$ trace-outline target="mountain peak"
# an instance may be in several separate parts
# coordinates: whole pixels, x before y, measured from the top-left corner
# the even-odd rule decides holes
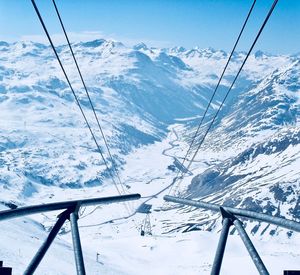
[[[187,51],[186,48],[185,48],[181,46],[175,46],[177,47],[173,47],[169,49],[169,52],[172,53],[182,53]]]
[[[4,41],[0,41],[0,46],[3,46],[8,47],[10,45],[8,43]]]
[[[133,46],[133,49],[136,50],[149,50],[148,46],[144,43],[142,42],[139,43]]]
[[[255,58],[259,58],[264,56],[264,52],[261,51],[261,50],[257,50],[259,51],[256,51],[254,55],[255,55]]]
[[[102,44],[106,42],[106,40],[104,39],[95,39],[95,40],[84,42],[80,42],[81,45],[85,47],[98,47],[102,45]]]

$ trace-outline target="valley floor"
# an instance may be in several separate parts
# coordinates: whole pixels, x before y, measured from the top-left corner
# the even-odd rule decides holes
[[[144,197],[139,201],[122,204],[83,208],[80,214],[81,218],[79,222],[84,255],[86,262],[87,274],[199,274],[209,274],[220,232],[193,231],[186,233],[178,232],[174,229],[178,223],[183,222],[185,218],[178,214],[176,209],[161,211],[164,202],[162,198],[168,191],[163,189],[172,183],[175,173],[168,169],[169,165],[173,164],[173,155],[183,155],[182,143],[177,147],[178,142],[176,132],[181,126],[176,125],[171,128],[169,136],[164,140],[149,146],[138,149],[127,157],[121,177],[125,183],[131,187],[127,192],[134,193],[140,193]],[[45,237],[46,233],[40,223],[44,225],[47,230],[52,226],[58,213],[46,215],[37,215],[27,218],[2,222],[0,230],[0,260],[4,261],[6,266],[12,266],[15,274],[21,274]],[[290,239],[279,236],[253,236],[252,239],[271,274],[282,274],[284,269],[300,269],[300,234],[296,234]],[[101,187],[95,187],[83,189],[64,189],[33,184],[37,191],[26,198],[26,204],[34,204],[74,199],[116,195],[114,188],[110,182]],[[38,270],[36,274],[74,274],[74,263],[69,224],[65,225],[64,231],[54,245]],[[229,237],[221,274],[256,274],[255,267],[241,241],[237,235],[230,235]],[[152,204],[153,210],[151,216],[152,230],[153,236],[140,237],[140,227],[146,215],[134,212],[143,201]],[[198,159],[197,173],[204,170],[211,159]],[[183,181],[182,186],[186,186],[192,175]],[[101,254],[96,262],[96,253]]]

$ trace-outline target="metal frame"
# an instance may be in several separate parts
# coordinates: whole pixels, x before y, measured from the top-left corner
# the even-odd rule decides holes
[[[219,212],[221,212],[223,220],[223,224],[221,233],[213,264],[211,272],[211,275],[219,275],[223,258],[228,235],[230,227],[234,225],[238,232],[248,252],[258,271],[262,275],[270,275],[244,228],[243,224],[237,217],[247,218],[252,220],[265,222],[271,224],[272,224],[295,231],[300,232],[300,223],[298,222],[286,219],[242,209],[230,207],[227,207],[201,201],[197,201],[170,196],[164,196],[164,200],[172,202],[204,209]]]
[[[54,203],[29,206],[8,210],[0,211],[0,221],[11,219],[34,214],[65,209],[58,217],[58,219],[54,226],[49,233],[46,239],[39,249],[26,269],[24,273],[26,275],[33,274],[47,252],[50,246],[62,227],[66,220],[70,220],[75,261],[77,273],[79,275],[86,275],[85,271],[84,262],[80,239],[78,224],[78,218],[79,220],[78,212],[81,206],[85,206],[115,203],[120,202],[140,199],[140,194],[132,194],[128,195],[116,196],[108,197],[87,199],[71,201],[58,202]]]
[[[75,211],[70,214],[70,220],[72,236],[72,240],[74,249],[74,254],[76,266],[77,274],[84,275],[85,275],[85,271],[84,262],[81,244],[80,239],[78,224],[78,218],[79,220],[78,211],[78,207]]]

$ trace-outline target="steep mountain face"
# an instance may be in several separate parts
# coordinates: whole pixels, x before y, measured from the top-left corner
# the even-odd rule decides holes
[[[299,164],[299,80],[300,68],[298,56],[275,56],[257,52],[251,56],[225,107],[204,144],[198,160],[207,165],[207,169],[198,168],[199,162],[192,165],[193,174],[182,192],[191,198],[204,198],[210,201],[248,208],[299,219],[299,174],[296,168]],[[0,187],[3,194],[2,201],[18,203],[38,192],[37,185],[56,186],[67,188],[77,188],[101,185],[108,177],[108,172],[98,154],[50,47],[39,43],[27,42],[8,43],[0,41]],[[127,157],[138,148],[163,141],[169,133],[169,127],[179,122],[183,133],[179,138],[183,145],[192,136],[184,133],[194,132],[200,116],[207,104],[215,84],[228,57],[228,53],[218,50],[197,48],[189,50],[179,47],[166,49],[150,48],[142,43],[130,48],[118,42],[99,39],[94,41],[77,43],[73,45],[77,58],[113,155],[120,170],[126,163]],[[59,54],[102,147],[105,155],[107,155],[84,91],[82,87],[67,46],[63,45],[58,47]],[[209,111],[210,116],[218,106],[245,54],[241,52],[235,54],[219,92]],[[193,219],[195,213],[183,211]],[[174,152],[179,157],[185,152]],[[208,118],[202,130],[207,127]],[[185,224],[179,227],[185,230]]]
[[[281,129],[283,125],[295,125],[299,119],[299,68],[300,70],[299,59],[290,64],[282,67],[271,74],[262,81],[254,88],[240,96],[233,104],[233,106],[229,106],[223,113],[224,119],[220,119],[216,122],[219,128],[216,132],[225,131],[230,134],[230,139],[252,137],[267,130],[274,130]]]
[[[194,177],[185,191],[185,196],[192,198],[199,198],[225,205],[244,208],[273,215],[285,217],[300,221],[300,183],[299,179],[300,173],[298,168],[300,164],[300,126],[299,121],[300,103],[299,99],[300,91],[300,63],[298,58],[288,65],[276,70],[253,88],[239,95],[232,105],[227,107],[216,123],[212,132],[208,137],[200,154],[222,153],[225,157],[219,159],[216,164],[212,164],[209,168]],[[264,234],[275,234],[279,231],[263,224],[252,224],[250,232]],[[205,225],[212,228],[216,227],[217,216]],[[201,132],[206,129],[204,125]],[[196,172],[196,165],[193,166]],[[290,236],[291,232],[286,232]]]
[[[82,118],[50,48],[41,44],[30,42],[21,42],[10,44],[2,42],[0,47],[1,57],[0,77],[1,131],[1,158],[4,182],[8,184],[21,173],[22,180],[29,180],[44,184],[78,187],[98,184],[107,177],[107,171],[98,156]],[[129,153],[132,149],[161,140],[167,134],[167,127],[175,118],[195,115],[198,110],[198,102],[200,98],[201,87],[196,87],[196,92],[192,93],[180,83],[178,73],[186,68],[180,66],[164,53],[154,60],[140,51],[128,48],[119,42],[100,40],[75,44],[74,49],[80,64],[99,118],[118,165],[122,165],[122,156]],[[58,50],[71,80],[90,121],[102,145],[101,139],[86,96],[83,90],[67,47],[61,45]]]

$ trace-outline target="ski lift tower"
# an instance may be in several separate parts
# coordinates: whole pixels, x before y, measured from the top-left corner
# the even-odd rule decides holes
[[[146,215],[141,225],[141,236],[150,235],[152,235],[152,231],[150,217],[151,210],[152,206],[151,204],[147,204],[143,203],[137,210],[138,213],[141,213],[146,214]]]

